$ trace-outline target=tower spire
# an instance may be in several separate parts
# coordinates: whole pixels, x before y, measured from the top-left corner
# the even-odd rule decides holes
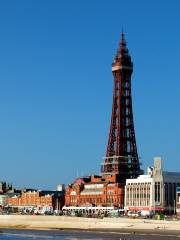
[[[124,43],[126,46],[125,35],[123,31],[122,29],[121,36],[120,45]]]
[[[123,31],[121,34],[121,39],[119,45],[118,53],[119,57],[121,57],[125,54],[128,54],[128,50],[126,46],[126,44],[125,35]]]

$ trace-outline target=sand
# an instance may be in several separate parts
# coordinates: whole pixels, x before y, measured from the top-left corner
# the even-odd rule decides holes
[[[132,219],[123,217],[121,218],[105,218],[101,219],[93,218],[73,217],[61,216],[41,216],[31,215],[33,216],[27,215],[0,215],[0,228],[7,228],[24,229],[53,230],[51,229],[62,230],[76,230],[74,229],[81,230],[95,231],[128,232],[140,232],[159,233],[163,234],[172,233],[180,234],[180,221],[153,220],[139,219]]]

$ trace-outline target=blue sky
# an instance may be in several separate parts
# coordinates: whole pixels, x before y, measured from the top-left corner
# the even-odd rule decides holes
[[[0,179],[8,181],[19,187],[55,188],[58,183],[69,183],[78,175],[83,175],[100,172],[100,164],[105,153],[109,128],[111,111],[113,80],[111,70],[111,65],[117,49],[122,28],[123,28],[134,65],[134,70],[132,78],[133,106],[138,151],[144,168],[152,164],[152,157],[159,155],[163,157],[163,165],[166,170],[180,171],[179,157],[180,153],[180,125],[180,97],[179,93],[180,85],[180,14],[180,1],[127,1],[117,0],[111,1],[97,0],[85,1],[81,0],[57,1],[36,0],[30,1],[0,1],[0,136],[0,160],[1,166]]]

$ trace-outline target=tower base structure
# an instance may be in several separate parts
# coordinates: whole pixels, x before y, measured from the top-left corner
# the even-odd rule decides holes
[[[69,185],[68,186],[66,190],[65,203],[66,206],[81,206],[88,207],[86,206],[103,207],[107,207],[124,208],[124,184],[120,184],[122,183],[107,181],[109,180],[104,178],[101,176],[94,175],[90,176],[76,179],[73,184]]]

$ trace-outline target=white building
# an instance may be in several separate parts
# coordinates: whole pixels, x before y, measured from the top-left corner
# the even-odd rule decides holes
[[[0,208],[1,208],[5,206],[6,206],[7,202],[7,200],[6,202],[7,196],[6,195],[0,194]]]
[[[154,167],[148,167],[147,171],[147,175],[141,175],[135,179],[127,179],[125,189],[125,211],[139,211],[156,212],[158,211],[170,213],[175,213],[176,201],[176,187],[180,185],[180,173],[172,172],[166,172],[162,170],[162,162],[160,157],[156,157],[154,160]]]

